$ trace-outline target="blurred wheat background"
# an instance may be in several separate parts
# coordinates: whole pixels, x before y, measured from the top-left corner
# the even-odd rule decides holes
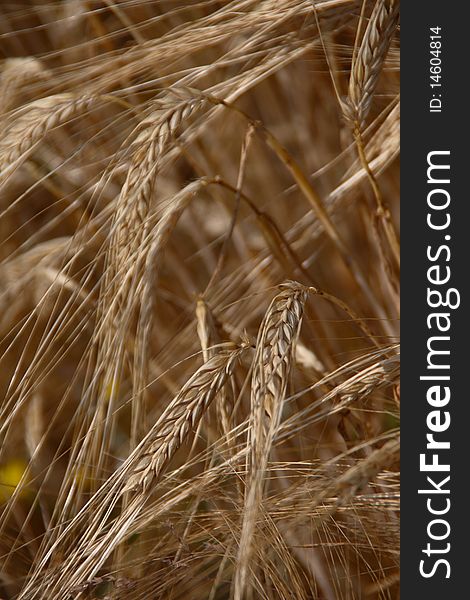
[[[127,599],[135,600],[394,599],[399,596],[399,177],[399,6],[394,0],[18,0],[4,0],[0,6],[0,553],[0,598],[24,600]]]

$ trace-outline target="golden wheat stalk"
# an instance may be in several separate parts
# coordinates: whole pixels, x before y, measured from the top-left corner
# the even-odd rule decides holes
[[[215,317],[211,308],[201,295],[196,302],[196,326],[198,337],[200,341],[204,359],[206,363],[217,351],[217,347],[222,341],[221,328]],[[215,405],[218,421],[215,425],[222,431],[224,435],[228,436],[231,430],[230,421],[231,415],[233,408],[233,402],[229,401],[231,395],[228,389],[222,388],[216,399]]]
[[[253,536],[255,532],[258,511],[262,500],[265,472],[272,444],[280,423],[284,401],[295,351],[295,345],[299,335],[302,322],[303,310],[308,294],[306,287],[294,282],[289,282],[282,285],[282,290],[273,300],[260,327],[256,345],[256,351],[253,363],[251,405],[252,420],[250,437],[252,453],[245,497],[245,506],[234,581],[233,596],[235,600],[241,600],[251,585],[249,571],[254,545]]]

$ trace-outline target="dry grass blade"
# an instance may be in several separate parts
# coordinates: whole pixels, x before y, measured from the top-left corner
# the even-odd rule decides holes
[[[146,257],[143,272],[143,281],[142,298],[140,302],[140,312],[136,335],[136,339],[134,356],[135,374],[133,381],[134,396],[132,434],[136,441],[139,436],[140,431],[144,429],[142,421],[145,416],[145,407],[142,407],[144,390],[147,384],[148,366],[148,357],[155,307],[155,297],[157,289],[158,276],[164,254],[165,248],[176,224],[194,196],[203,188],[209,184],[211,180],[201,179],[191,183],[174,198],[164,212],[156,225],[149,233],[150,242],[145,253]]]

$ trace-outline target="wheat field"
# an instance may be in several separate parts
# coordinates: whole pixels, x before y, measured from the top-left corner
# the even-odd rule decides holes
[[[24,600],[366,600],[399,598],[399,124],[399,4],[394,0],[4,0],[0,12],[0,598]]]

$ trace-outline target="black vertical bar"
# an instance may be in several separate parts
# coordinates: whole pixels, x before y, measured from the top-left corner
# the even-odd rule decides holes
[[[468,295],[470,267],[469,187],[466,180],[470,177],[470,109],[467,97],[469,65],[467,42],[470,38],[470,2],[408,1],[401,2],[401,93],[402,99],[401,146],[402,340],[401,426],[402,430],[401,555],[401,598],[452,599],[469,597],[468,580],[470,573],[468,539],[470,533],[468,503],[470,479],[470,390],[466,378],[470,376]],[[451,168],[436,168],[427,173],[430,162]],[[451,354],[430,354],[429,348],[446,352]],[[432,461],[436,462],[436,471],[426,470],[432,468]],[[420,457],[423,453],[425,458],[420,469]],[[446,401],[447,387],[451,397]]]

